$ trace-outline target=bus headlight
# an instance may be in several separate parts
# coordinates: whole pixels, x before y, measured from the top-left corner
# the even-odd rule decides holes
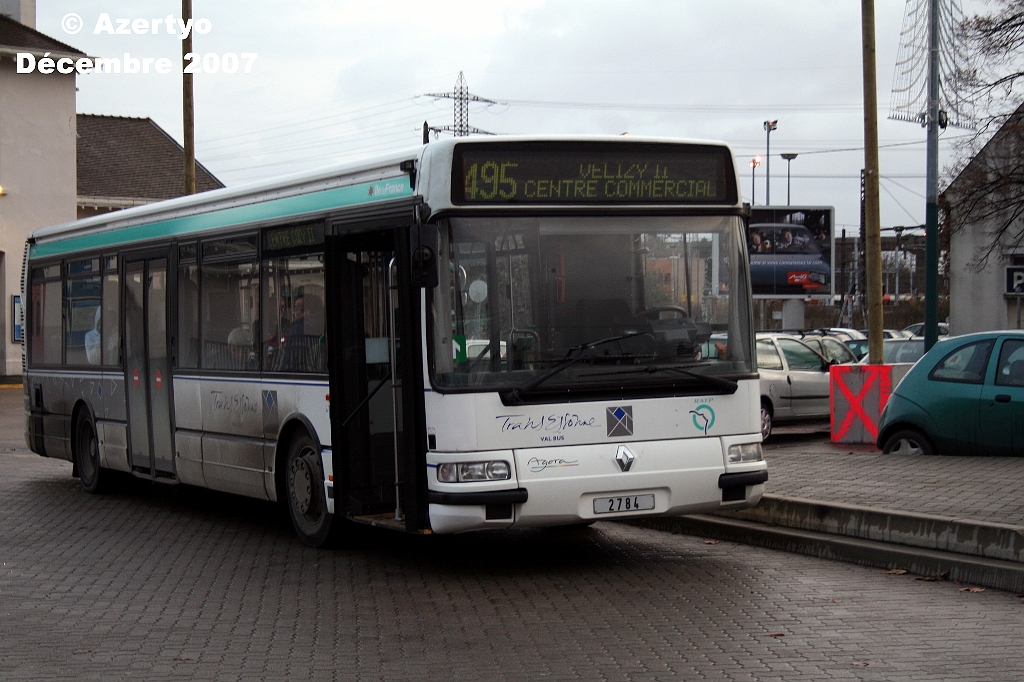
[[[494,461],[463,463],[447,463],[439,464],[437,468],[437,481],[449,483],[481,481],[506,480],[511,479],[511,468],[508,462],[503,460],[492,460]]]
[[[763,460],[762,448],[760,443],[752,443],[748,444],[732,445],[728,447],[727,456],[728,463],[754,462]]]

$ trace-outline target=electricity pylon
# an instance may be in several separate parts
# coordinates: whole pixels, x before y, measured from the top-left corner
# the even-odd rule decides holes
[[[473,134],[483,134],[490,135],[494,133],[469,126],[469,102],[480,102],[490,104],[499,104],[495,101],[477,96],[470,93],[463,72],[460,72],[453,92],[437,93],[428,93],[424,96],[433,97],[437,99],[454,99],[454,125],[438,127],[428,126],[425,130],[433,131],[435,136],[441,132],[450,132],[457,137]]]

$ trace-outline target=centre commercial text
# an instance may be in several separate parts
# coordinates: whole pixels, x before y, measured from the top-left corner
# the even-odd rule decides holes
[[[717,184],[714,180],[668,179],[669,167],[654,164],[652,178],[643,179],[649,169],[647,164],[580,164],[578,178],[517,178],[514,170],[519,164],[512,162],[501,163],[487,162],[480,171],[480,180],[487,180],[489,175],[494,175],[498,182],[480,183],[477,177],[478,165],[473,163],[467,171],[465,185],[467,198],[474,199],[514,199],[518,186],[522,185],[522,196],[528,199],[714,199],[718,197]],[[495,166],[491,173],[487,173],[487,166]]]

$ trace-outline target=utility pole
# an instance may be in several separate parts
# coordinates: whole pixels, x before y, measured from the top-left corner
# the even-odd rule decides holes
[[[760,156],[754,156],[749,163],[752,170],[752,185],[751,206],[755,205],[756,177],[756,168],[760,165],[761,161]]]
[[[184,194],[189,195],[195,193],[196,185],[194,127],[193,73],[183,73],[187,64],[184,56],[192,52],[192,32],[182,42],[183,90],[183,118],[184,138],[183,142],[184,156]],[[192,16],[192,0],[182,0],[182,15],[181,19],[187,26]]]
[[[917,123],[927,129],[926,163],[925,280],[925,348],[929,350],[938,338],[939,241],[938,200],[938,133],[948,125],[973,130],[973,105],[955,85],[957,74],[970,69],[970,61],[964,51],[957,30],[964,19],[959,0],[908,0],[892,93],[891,119]]]
[[[863,92],[865,160],[865,197],[866,277],[868,301],[869,363],[880,364],[884,363],[882,336],[883,319],[882,302],[881,245],[880,228],[878,143],[874,0],[861,0],[862,10]]]
[[[939,0],[931,0],[929,7],[929,57],[927,102],[926,189],[926,269],[924,336],[926,353],[937,341],[938,330],[938,182],[939,79]]]

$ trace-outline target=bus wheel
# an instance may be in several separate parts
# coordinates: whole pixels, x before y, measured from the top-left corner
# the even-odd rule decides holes
[[[94,427],[90,418],[83,413],[77,421],[75,430],[74,451],[74,463],[83,487],[87,492],[95,494],[106,492],[110,489],[114,473],[101,468],[97,440]]]
[[[299,537],[304,544],[314,547],[322,547],[330,543],[332,536],[333,515],[328,513],[325,496],[324,479],[319,450],[315,442],[307,434],[300,432],[291,439],[286,462],[286,502],[292,523]]]

